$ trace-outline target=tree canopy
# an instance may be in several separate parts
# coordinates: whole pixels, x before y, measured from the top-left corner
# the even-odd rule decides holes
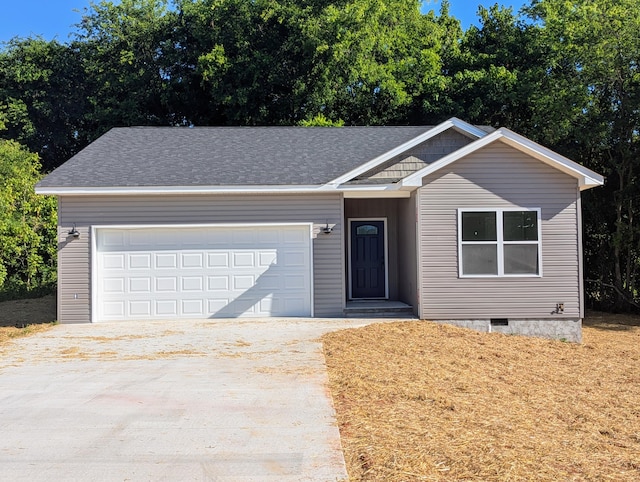
[[[34,186],[41,176],[38,156],[29,152],[14,141],[0,140],[0,291],[27,292],[49,285],[56,280],[55,264],[56,242],[56,204],[54,198],[35,195]]]

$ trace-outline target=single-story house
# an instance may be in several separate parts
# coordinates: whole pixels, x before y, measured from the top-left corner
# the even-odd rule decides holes
[[[368,309],[403,306],[419,318],[481,329],[580,340],[583,311],[580,192],[604,183],[600,175],[505,128],[478,127],[454,118],[434,127],[133,127],[112,129],[44,178],[36,187],[37,193],[57,196],[59,209],[58,321],[65,324],[117,320],[258,317],[338,317],[368,313]]]

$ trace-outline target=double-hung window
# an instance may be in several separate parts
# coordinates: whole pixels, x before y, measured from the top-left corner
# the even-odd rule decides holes
[[[541,276],[541,254],[540,209],[508,208],[510,209],[458,209],[459,276],[464,277],[519,276]]]

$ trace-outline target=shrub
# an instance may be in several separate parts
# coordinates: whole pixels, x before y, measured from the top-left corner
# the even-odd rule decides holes
[[[40,178],[40,162],[38,156],[28,151],[15,141],[7,140],[0,140],[0,297],[7,298],[14,294],[26,295],[40,293],[54,285],[56,280],[56,244],[57,220],[56,201],[54,197],[35,195],[34,187]]]

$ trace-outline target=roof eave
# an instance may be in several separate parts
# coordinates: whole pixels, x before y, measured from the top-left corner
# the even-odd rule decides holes
[[[224,194],[242,193],[246,194],[257,193],[294,193],[317,192],[323,190],[324,185],[284,185],[272,186],[268,185],[254,186],[249,185],[235,186],[124,186],[96,187],[40,186],[36,185],[35,192],[42,195],[116,195],[185,194],[213,194],[217,193]]]
[[[400,187],[418,187],[422,185],[423,178],[464,157],[496,141],[501,141],[577,179],[581,190],[603,185],[605,180],[602,176],[579,164],[506,128],[501,128],[453,152],[433,163],[399,181]]]
[[[400,154],[428,140],[445,131],[453,128],[457,131],[474,137],[481,138],[487,135],[487,132],[473,125],[454,117],[426,131],[422,134],[371,160],[348,172],[328,182],[327,185],[331,185],[338,186],[374,168]]]

